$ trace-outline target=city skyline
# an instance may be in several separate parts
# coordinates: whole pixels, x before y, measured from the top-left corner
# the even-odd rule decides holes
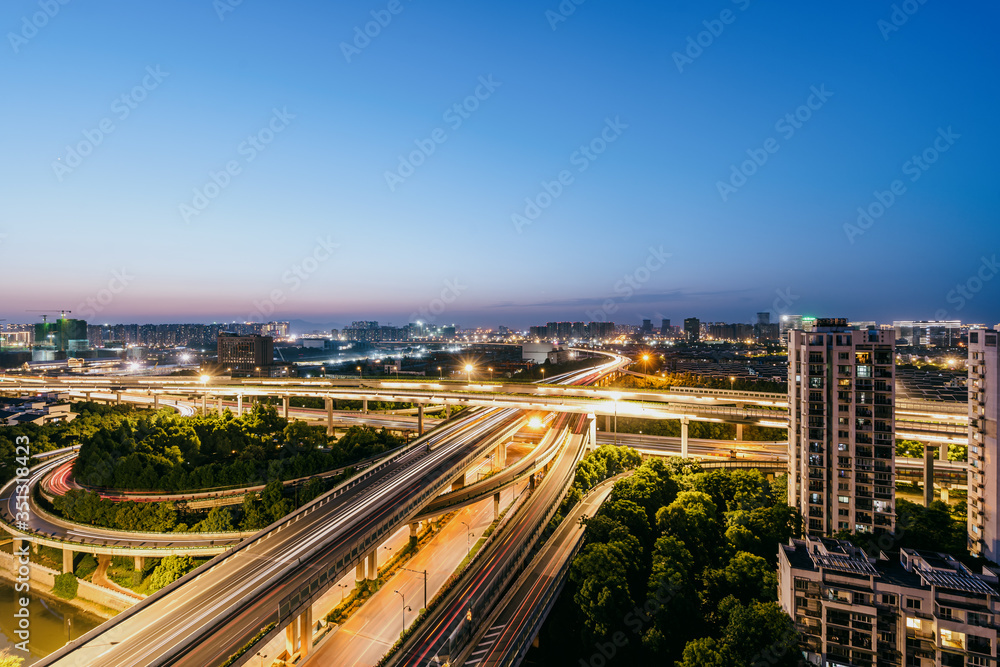
[[[16,275],[32,275],[7,293],[0,316],[14,322],[25,309],[54,306],[73,309],[109,291],[92,321],[161,321],[268,318],[332,321],[358,311],[380,320],[404,322],[443,303],[438,320],[527,326],[535,319],[590,320],[610,303],[619,322],[687,316],[738,322],[756,311],[850,313],[858,319],[949,318],[989,322],[994,292],[997,193],[989,181],[997,139],[989,111],[997,105],[997,86],[976,73],[995,58],[985,32],[997,9],[983,6],[975,13],[916,3],[896,12],[893,5],[769,7],[742,0],[717,6],[573,5],[573,10],[516,3],[471,9],[355,4],[298,8],[187,2],[157,7],[62,5],[38,20],[38,3],[10,3],[0,10],[9,48],[1,66],[9,82],[8,122],[16,128],[1,175],[11,194],[0,220],[0,255]],[[877,298],[866,288],[872,271],[883,277]]]

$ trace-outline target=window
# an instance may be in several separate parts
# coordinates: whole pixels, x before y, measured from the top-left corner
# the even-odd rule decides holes
[[[921,619],[912,617],[906,617],[906,627],[911,629],[918,630],[918,631],[922,629]]]
[[[921,600],[918,598],[906,598],[906,608],[908,609],[921,610]]]
[[[872,367],[869,365],[857,365],[856,368],[856,376],[860,378],[868,378],[872,377]]]
[[[896,595],[892,594],[881,594],[881,603],[885,605],[890,605],[895,606],[897,603],[897,599]]]
[[[849,504],[850,500],[848,496],[838,496],[838,499],[839,503],[844,504]]]
[[[964,650],[966,634],[946,629],[940,629],[941,645],[944,647],[960,649]]]
[[[839,443],[838,446],[838,450],[841,451],[849,451],[849,444],[845,443]]]

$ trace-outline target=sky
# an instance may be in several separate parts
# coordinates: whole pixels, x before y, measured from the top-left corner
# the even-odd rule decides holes
[[[342,325],[355,319],[519,327],[558,319],[639,324],[642,318],[750,322],[758,312],[846,317],[854,320],[947,319],[1000,322],[998,187],[996,4],[983,2],[849,0],[839,3],[766,3],[755,0],[666,3],[588,0],[432,2],[421,0],[262,2],[258,0],[180,0],[158,3],[6,0],[0,7],[0,115],[4,126],[0,169],[0,265],[5,267],[0,316],[11,322],[37,321],[36,309],[68,309],[92,323],[302,320]]]

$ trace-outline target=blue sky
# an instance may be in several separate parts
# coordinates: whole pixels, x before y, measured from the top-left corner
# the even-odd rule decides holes
[[[16,322],[34,318],[25,308],[71,308],[93,321],[207,321],[251,317],[335,322],[369,318],[401,324],[414,318],[471,325],[525,325],[552,319],[638,321],[642,318],[748,321],[760,310],[878,319],[946,317],[994,324],[1000,320],[1000,280],[991,281],[992,255],[999,250],[997,167],[998,48],[988,31],[999,17],[990,3],[901,2],[879,2],[811,3],[585,1],[564,17],[559,2],[289,2],[187,0],[159,3],[9,0],[0,7],[3,140],[0,260],[7,269],[0,316]],[[858,227],[858,207],[882,214]],[[910,162],[927,150],[933,165]]]

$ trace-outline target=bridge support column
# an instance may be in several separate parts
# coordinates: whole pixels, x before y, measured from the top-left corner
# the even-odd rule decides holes
[[[359,561],[356,567],[356,571],[355,576],[356,583],[359,583],[365,580],[365,569],[364,571],[365,561],[363,556]]]
[[[243,395],[238,393],[237,397],[237,401],[236,416],[238,417],[242,416],[243,410]]]
[[[736,441],[743,441],[744,437],[744,425],[741,423],[736,425]]]
[[[446,403],[445,408],[445,418],[446,420],[450,420],[451,416],[451,405]]]
[[[286,651],[288,654],[290,662],[293,659],[296,652],[299,638],[298,633],[299,626],[298,619],[293,619],[291,623],[285,628]]]
[[[289,396],[284,396],[282,400],[282,414],[283,418],[287,420],[289,416],[290,398]]]
[[[62,572],[65,573],[69,572],[73,572],[73,564],[74,552],[69,549],[63,549],[62,557],[63,556]]]
[[[153,407],[156,411],[159,407],[159,394],[154,392],[153,397]]]
[[[681,418],[680,422],[681,426],[681,458],[688,458],[688,439],[690,418],[685,416]]]
[[[362,413],[364,414],[368,414],[368,399],[363,399],[362,402]]]
[[[15,559],[21,555],[25,555],[28,553],[28,549],[30,549],[30,542],[27,549],[25,549],[25,545],[27,541],[23,539],[15,537],[12,543],[13,552]]]
[[[378,579],[377,558],[377,546],[368,555],[368,579],[374,581]]]
[[[415,546],[418,540],[419,523],[417,522],[409,524],[410,532],[409,538],[410,544]]]
[[[208,399],[207,394],[203,394],[202,397],[202,404],[201,413],[203,416],[207,415],[207,401]]]
[[[92,401],[91,400],[91,392],[87,391],[89,392],[85,392],[85,400],[88,402]]]
[[[941,461],[948,461],[948,453],[949,445],[946,443],[940,446],[939,451],[939,457]]]
[[[333,402],[332,398],[328,397],[325,400],[326,413],[327,417],[327,429],[326,433],[328,437],[334,435],[333,416]]]
[[[500,492],[496,492],[493,497],[494,517],[494,521],[499,518],[500,510],[500,506],[501,496]]]
[[[311,651],[313,647],[312,632],[313,621],[312,620],[312,607],[310,604],[298,617],[297,622],[299,626],[298,631],[301,646],[300,653],[300,658],[305,658]]]
[[[121,392],[116,392],[116,396],[115,403],[116,405],[120,405],[121,401]]]
[[[424,407],[423,403],[418,403],[418,435],[423,435],[424,431]]]
[[[924,504],[927,508],[933,501],[934,458],[934,451],[929,443],[924,445]]]
[[[529,488],[530,490],[534,490],[536,486],[536,478],[534,474],[533,474],[529,476]]]
[[[611,427],[611,416],[609,415],[605,415],[605,426],[604,428],[605,432],[611,432],[612,428]]]
[[[135,571],[140,572],[144,570],[146,562],[146,557],[142,556],[134,556],[134,567]]]
[[[217,400],[217,411],[219,416],[221,417],[223,413],[223,399],[220,395]]]
[[[461,489],[465,487],[465,473],[461,477],[457,479],[452,483],[451,490],[454,491]]]

